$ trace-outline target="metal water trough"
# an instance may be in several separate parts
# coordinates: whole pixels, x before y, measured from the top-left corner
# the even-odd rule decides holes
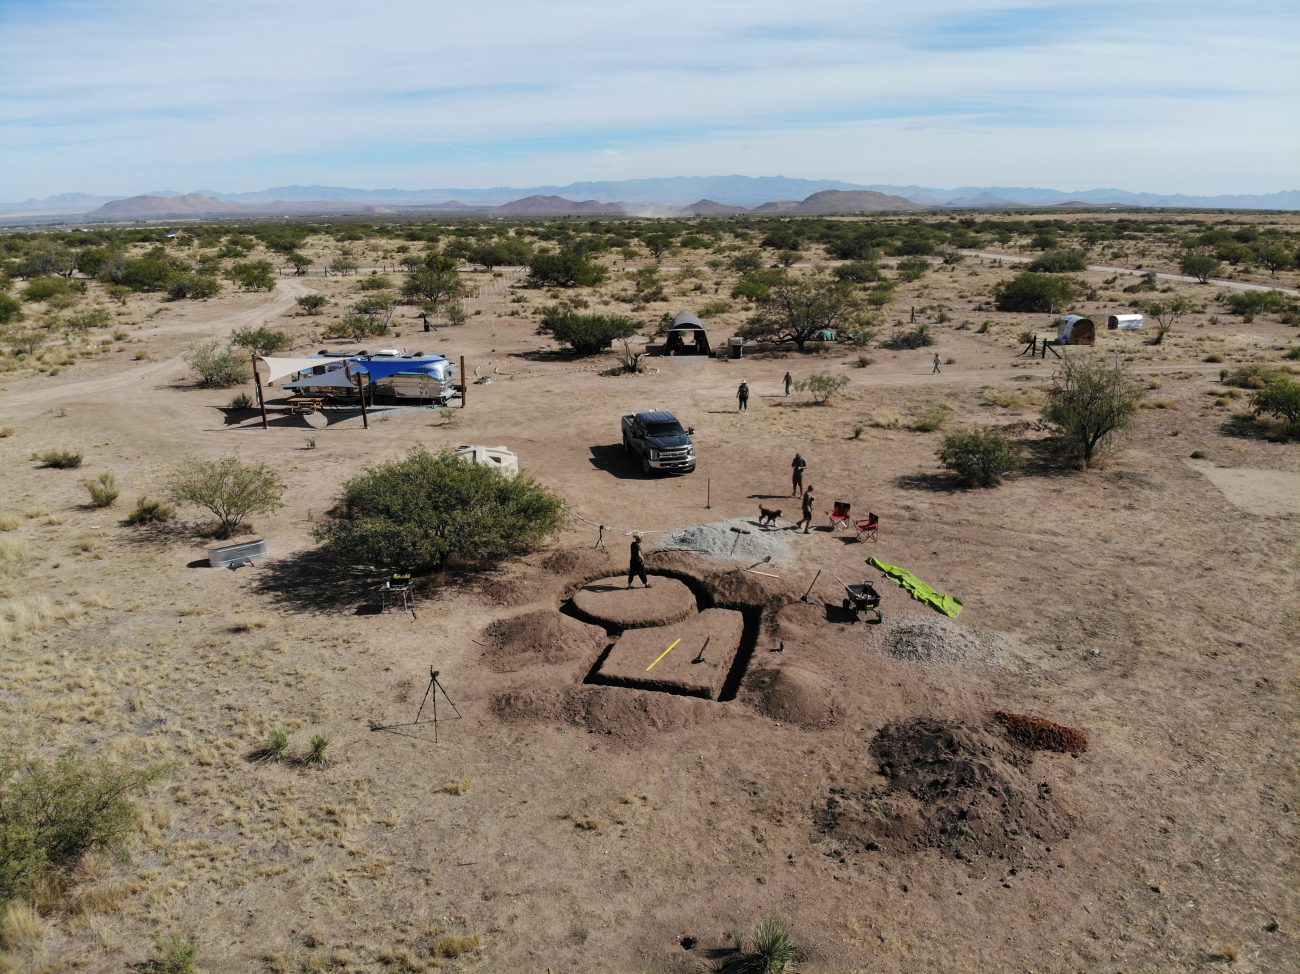
[[[215,568],[247,565],[251,565],[254,559],[268,557],[266,541],[260,537],[251,540],[232,543],[215,543],[207,546],[209,565]]]

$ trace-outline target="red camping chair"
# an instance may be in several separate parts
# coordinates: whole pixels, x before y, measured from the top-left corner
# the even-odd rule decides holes
[[[832,510],[825,512],[829,518],[832,531],[839,527],[848,528],[850,524],[850,502],[835,501]]]
[[[878,540],[879,519],[877,515],[869,512],[867,520],[854,522],[854,526],[857,533],[857,537],[860,542],[865,537],[874,540]]]

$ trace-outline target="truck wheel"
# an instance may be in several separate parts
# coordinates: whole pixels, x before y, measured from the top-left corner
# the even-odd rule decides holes
[[[623,438],[623,447],[626,452],[631,453],[632,450],[629,442],[625,434]]]
[[[652,473],[652,469],[649,459],[643,456],[641,463],[641,468],[644,475],[648,476]]]

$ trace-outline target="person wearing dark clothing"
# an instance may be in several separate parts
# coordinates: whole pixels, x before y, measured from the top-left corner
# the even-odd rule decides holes
[[[644,587],[650,587],[642,552],[642,534],[634,533],[630,549],[630,562],[628,572],[627,588],[631,589],[634,577],[639,576]]]
[[[784,376],[783,382],[784,384],[784,393],[786,397],[789,397],[791,393],[793,385],[793,380],[791,374],[787,371]]]
[[[803,476],[807,463],[800,453],[796,453],[792,461],[792,492],[791,496],[797,496],[803,485]]]
[[[933,365],[932,374],[937,374],[942,372],[940,367],[941,363],[940,355],[935,352],[933,359]]]
[[[738,407],[738,411],[746,411],[749,397],[749,388],[746,382],[742,381],[737,391]]]
[[[803,525],[805,534],[809,533],[810,528],[813,516],[813,507],[815,502],[813,485],[810,485],[805,491],[802,498],[802,518],[796,525],[796,530],[801,523]]]

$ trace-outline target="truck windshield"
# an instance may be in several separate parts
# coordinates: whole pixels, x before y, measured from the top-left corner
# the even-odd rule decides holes
[[[674,421],[670,422],[660,422],[646,423],[645,426],[646,435],[654,437],[662,437],[683,435],[683,430],[679,422]]]

